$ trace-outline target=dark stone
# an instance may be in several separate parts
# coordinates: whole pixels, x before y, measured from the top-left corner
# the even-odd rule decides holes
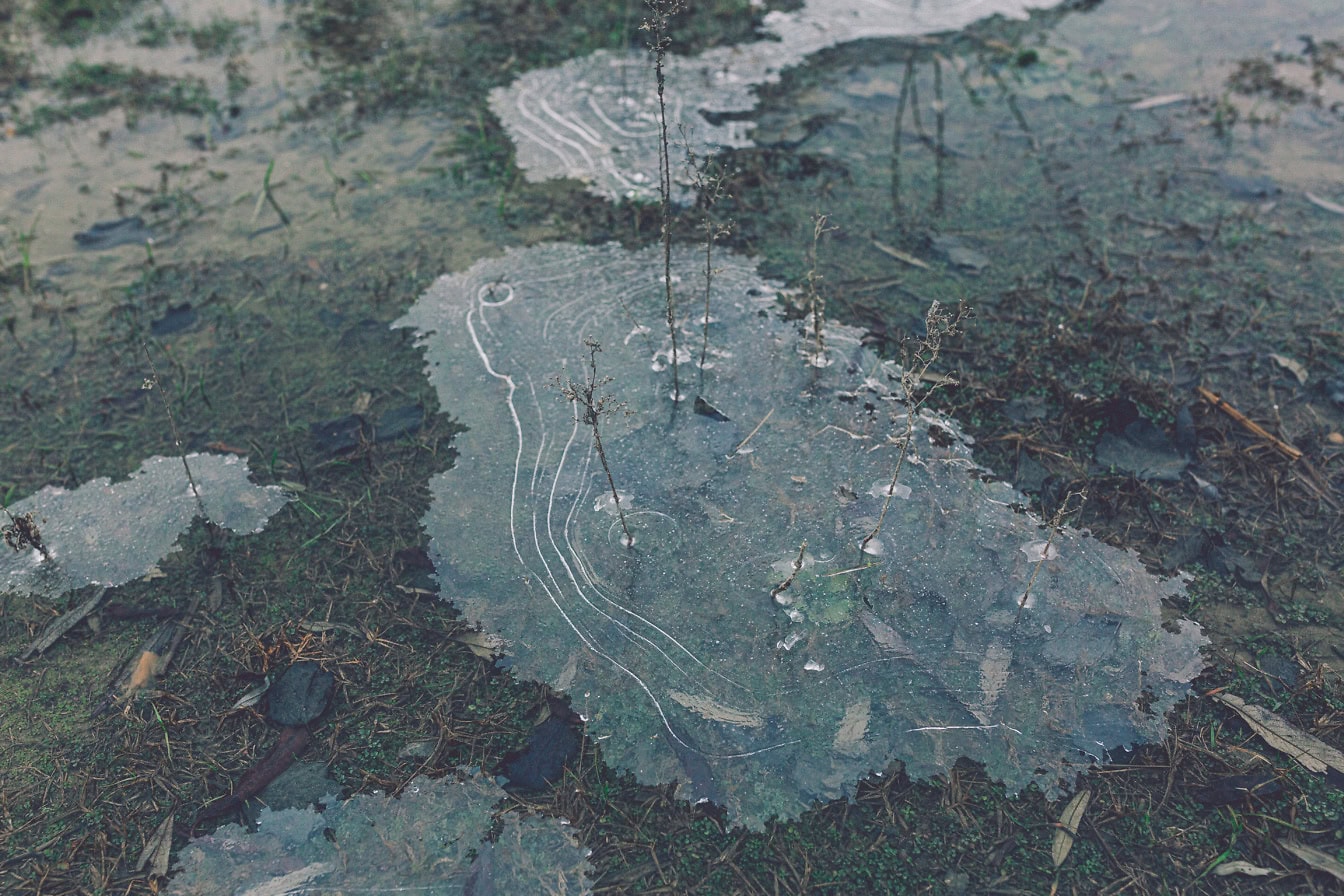
[[[312,424],[310,430],[320,452],[330,457],[352,451],[369,441],[369,434],[365,419],[356,413],[335,419]]]
[[[287,727],[308,724],[320,716],[329,704],[335,677],[314,661],[300,661],[290,666],[271,686],[268,697],[267,719],[274,724]]]
[[[169,308],[161,318],[152,322],[150,326],[152,335],[159,337],[173,334],[187,329],[196,323],[199,316],[189,302]]]
[[[73,239],[81,250],[101,250],[132,243],[142,244],[153,237],[153,233],[138,215],[114,220],[97,222],[88,229],[74,234]]]
[[[1178,481],[1189,463],[1188,459],[1179,453],[1162,430],[1146,418],[1140,418],[1125,426],[1121,433],[1109,431],[1103,433],[1094,450],[1095,460],[1099,465],[1128,472],[1143,480]]]
[[[521,750],[505,758],[499,772],[509,779],[509,787],[529,791],[543,790],[559,780],[566,765],[577,757],[581,739],[566,710],[566,714],[553,713],[534,730]]]
[[[418,404],[405,406],[388,411],[381,416],[375,429],[374,440],[379,442],[392,440],[418,432],[424,421],[424,408]]]

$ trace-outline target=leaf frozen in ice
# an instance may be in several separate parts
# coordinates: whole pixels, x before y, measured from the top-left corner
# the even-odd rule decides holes
[[[7,508],[13,517],[32,514],[48,557],[35,548],[18,552],[0,549],[0,591],[54,595],[90,584],[116,586],[150,572],[204,508],[206,516],[215,524],[242,534],[256,533],[289,500],[277,486],[257,486],[249,480],[246,459],[230,454],[190,454],[186,459],[201,497],[198,503],[180,457],[150,457],[124,481],[113,483],[107,476],[91,480],[72,491],[49,486]]]
[[[955,421],[921,411],[876,555],[858,551],[885,501],[904,423],[899,369],[862,347],[857,330],[831,324],[824,335],[829,365],[814,366],[814,338],[776,313],[777,289],[744,260],[725,255],[713,280],[712,368],[684,361],[679,380],[721,413],[715,418],[672,403],[660,251],[555,244],[515,250],[438,280],[396,325],[415,328],[443,408],[469,428],[458,437],[456,467],[434,478],[425,525],[439,578],[469,617],[505,640],[515,673],[564,686],[613,764],[631,769],[643,782],[691,781],[693,795],[713,798],[752,826],[850,791],[858,778],[899,758],[913,777],[942,773],[962,755],[980,761],[1013,792],[1034,783],[1053,798],[1071,788],[1075,774],[1116,746],[1161,737],[1166,713],[1202,667],[1198,625],[1162,626],[1161,600],[1180,591],[1180,581],[1151,576],[1136,557],[1067,528],[1051,534],[1040,520],[1012,509],[1025,499],[977,467]],[[606,387],[631,413],[604,419],[601,438],[636,542],[629,548],[602,499],[611,492],[587,427],[550,384],[586,361],[585,338],[599,340]],[[694,283],[703,257],[689,248],[673,252],[673,277]],[[688,345],[703,337],[699,315],[678,322]]]

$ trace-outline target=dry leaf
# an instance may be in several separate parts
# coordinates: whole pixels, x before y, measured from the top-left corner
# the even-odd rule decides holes
[[[1315,737],[1294,727],[1281,717],[1258,706],[1246,703],[1240,698],[1228,693],[1213,694],[1216,699],[1234,709],[1249,726],[1271,747],[1290,756],[1308,770],[1324,774],[1330,767],[1344,775],[1344,754]]]
[[[861,611],[860,616],[861,621],[869,631],[875,642],[882,648],[900,657],[914,659],[914,654],[900,634],[869,611]]]
[[[759,728],[765,725],[764,717],[727,706],[707,697],[671,690],[667,693],[671,699],[706,719],[749,728]]]
[[[1072,847],[1081,821],[1090,802],[1091,795],[1089,790],[1080,790],[1069,802],[1062,813],[1052,846],[1052,860],[1055,868],[1061,867]]]
[[[1308,380],[1308,373],[1304,365],[1292,358],[1281,354],[1274,353],[1270,353],[1269,357],[1280,366],[1292,373],[1299,383],[1305,385]]]
[[[1344,215],[1344,206],[1323,198],[1310,192],[1304,194],[1307,200],[1318,207],[1335,214]]]
[[[867,730],[871,713],[871,698],[866,696],[848,706],[833,741],[833,750],[848,755],[856,755],[862,752],[862,742]]]
[[[1307,846],[1286,841],[1277,841],[1279,845],[1306,863],[1314,869],[1328,874],[1344,882],[1344,864],[1323,851]]]
[[[135,866],[137,871],[147,872],[149,876],[163,878],[168,876],[170,860],[173,829],[173,818],[170,813],[159,826],[147,842]]]
[[[497,635],[484,632],[468,630],[452,636],[452,640],[465,645],[477,656],[483,659],[493,659],[507,646],[507,642]]]
[[[1274,870],[1257,866],[1245,861],[1239,861],[1224,862],[1213,869],[1213,874],[1220,876],[1226,876],[1234,874],[1242,874],[1247,876],[1258,877],[1276,874]]]
[[[929,264],[914,256],[873,239],[871,242],[874,247],[893,258],[911,266],[922,269],[929,269]]]
[[[266,676],[262,683],[249,690],[243,695],[230,707],[230,711],[235,711],[250,707],[259,702],[262,696],[266,693],[270,686],[271,682],[270,676]]]
[[[1130,108],[1135,111],[1147,110],[1182,103],[1189,100],[1189,95],[1181,93],[1174,93],[1150,97],[1131,103]]]

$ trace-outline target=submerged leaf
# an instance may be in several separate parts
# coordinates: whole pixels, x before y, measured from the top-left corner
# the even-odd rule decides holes
[[[712,369],[682,361],[679,380],[729,419],[714,419],[672,402],[661,251],[545,244],[516,251],[439,280],[397,325],[416,328],[442,408],[466,425],[455,467],[431,480],[432,504],[424,520],[438,577],[470,620],[508,640],[513,672],[563,686],[612,764],[629,768],[644,782],[688,781],[750,825],[850,792],[857,779],[900,758],[913,778],[944,772],[962,755],[978,760],[1013,792],[1034,783],[1052,798],[1069,791],[1078,772],[1116,746],[1162,736],[1167,712],[1202,667],[1199,627],[1186,621],[1164,630],[1161,603],[1182,586],[1150,575],[1137,558],[1068,528],[1049,534],[1040,521],[1012,509],[1026,500],[976,465],[955,421],[919,412],[894,494],[888,494],[905,426],[900,369],[873,356],[854,329],[829,324],[823,333],[827,365],[815,366],[816,334],[778,316],[777,290],[742,259],[720,256],[713,277]],[[629,412],[601,418],[601,443],[635,543],[627,547],[591,427],[548,383],[587,361],[586,338],[602,343],[598,375]],[[703,282],[703,251],[672,254],[672,277],[682,284]],[[703,341],[702,313],[678,321],[682,347]],[[884,526],[866,554],[859,547],[889,500]]]

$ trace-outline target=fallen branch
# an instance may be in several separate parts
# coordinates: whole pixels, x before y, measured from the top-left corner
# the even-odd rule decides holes
[[[1297,464],[1302,475],[1299,480],[1313,493],[1337,512],[1341,510],[1341,505],[1334,499],[1329,481],[1306,459],[1303,452],[1291,444],[1275,436],[1251,420],[1217,394],[1202,386],[1196,386],[1196,393],[1216,409],[1225,413],[1249,432],[1266,441],[1273,448],[1289,460]]]
[[[1278,452],[1293,461],[1299,460],[1303,454],[1301,450],[1272,434],[1251,420],[1217,394],[1202,386],[1197,386],[1196,391],[1203,399],[1216,409],[1226,414],[1249,432],[1266,441]]]
[[[108,594],[108,588],[102,587],[85,602],[54,620],[35,641],[30,644],[18,658],[21,661],[25,661],[43,652],[51,646],[70,629],[93,612]]]

